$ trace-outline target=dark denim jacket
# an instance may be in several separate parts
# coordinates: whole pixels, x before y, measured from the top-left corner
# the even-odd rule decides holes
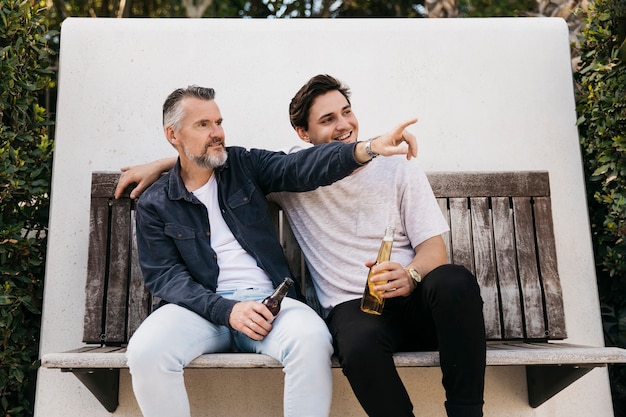
[[[211,246],[211,230],[205,206],[191,193],[186,190],[180,175],[180,161],[174,168],[143,193],[137,204],[137,238],[139,259],[146,285],[153,295],[160,297],[164,302],[173,303],[186,307],[217,325],[228,325],[228,319],[235,301],[222,298],[215,293],[219,271],[216,254]],[[235,147],[228,147],[228,160],[224,167],[214,172],[218,185],[219,204],[226,223],[243,248],[255,258],[259,267],[267,272],[275,286],[290,274],[269,213],[265,196],[271,192],[284,191],[307,191],[331,183],[348,175],[361,165],[354,158],[354,144],[332,143],[327,145],[313,147],[293,154]],[[291,296],[296,296],[292,288]]]

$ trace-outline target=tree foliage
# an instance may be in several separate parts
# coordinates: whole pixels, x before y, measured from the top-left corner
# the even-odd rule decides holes
[[[233,0],[92,0],[53,0],[49,15],[49,19],[53,26],[59,26],[64,19],[71,16],[76,17],[207,17],[288,18],[317,17],[327,18],[342,17],[420,17],[424,15],[423,0],[404,0],[393,2],[385,0]],[[533,0],[509,0],[516,2]]]
[[[395,1],[379,0],[46,0],[47,11],[38,8],[37,0],[2,0],[0,4],[0,180],[0,344],[0,411],[4,417],[31,416],[37,363],[40,311],[51,173],[52,142],[47,133],[45,111],[40,104],[42,93],[51,83],[49,40],[58,40],[57,34],[45,28],[59,29],[66,17],[144,17],[149,18],[182,17],[272,18],[427,17],[429,10],[444,10],[436,16],[484,17],[546,14],[537,9],[538,4],[558,6],[554,13],[565,18],[563,11],[571,4],[578,4],[585,0],[403,0]],[[580,42],[582,56],[577,81],[581,87],[577,100],[579,123],[603,315],[608,344],[626,347],[626,189],[626,68],[626,11],[626,0],[596,0],[586,18],[584,32]],[[626,415],[626,370],[612,366],[611,371],[617,415]]]
[[[29,1],[6,0],[0,3],[0,153],[0,407],[3,416],[17,417],[31,414],[37,364],[41,297],[44,269],[45,233],[47,226],[52,144],[48,137],[45,109],[38,102],[42,92],[49,87],[52,72],[48,70],[49,54],[47,43],[49,33],[42,22],[43,16]]]
[[[534,10],[537,6],[537,0],[459,0],[459,7],[461,16],[470,17],[505,17],[520,16],[526,14],[530,11]]]
[[[607,345],[626,347],[626,3],[622,0],[596,0],[590,7],[580,44],[581,56],[580,69],[577,74],[577,80],[580,86],[577,108],[579,116],[579,127],[587,186],[588,202],[595,253],[598,284]],[[611,369],[614,401],[617,416],[626,413],[626,368],[614,365]]]

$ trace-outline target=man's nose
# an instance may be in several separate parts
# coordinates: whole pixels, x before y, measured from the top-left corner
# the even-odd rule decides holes
[[[211,138],[220,137],[222,134],[222,130],[220,126],[215,125],[211,127],[209,131],[209,135]]]
[[[350,127],[350,123],[349,119],[343,116],[339,116],[337,120],[337,126],[336,124],[337,130],[342,130]]]

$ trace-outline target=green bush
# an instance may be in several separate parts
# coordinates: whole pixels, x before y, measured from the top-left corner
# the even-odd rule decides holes
[[[580,87],[579,96],[577,102],[578,120],[583,155],[596,266],[606,343],[615,346],[626,347],[626,96],[626,3],[622,0],[597,0],[591,5],[581,37],[581,65],[576,77]],[[626,416],[626,367],[613,365],[610,369],[615,411],[615,415]]]
[[[46,43],[50,34],[42,23],[43,15],[30,1],[0,1],[0,258],[0,411],[3,417],[31,416],[37,366],[40,320],[40,310],[44,271],[45,243],[48,215],[51,168],[52,143],[48,136],[45,110],[38,102],[51,82],[52,71],[48,70],[50,53]]]

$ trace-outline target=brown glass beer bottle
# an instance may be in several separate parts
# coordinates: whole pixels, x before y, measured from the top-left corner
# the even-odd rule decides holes
[[[294,282],[290,277],[286,277],[282,283],[276,288],[272,294],[265,298],[262,302],[272,313],[275,317],[279,312],[281,307],[281,303],[283,299]]]

